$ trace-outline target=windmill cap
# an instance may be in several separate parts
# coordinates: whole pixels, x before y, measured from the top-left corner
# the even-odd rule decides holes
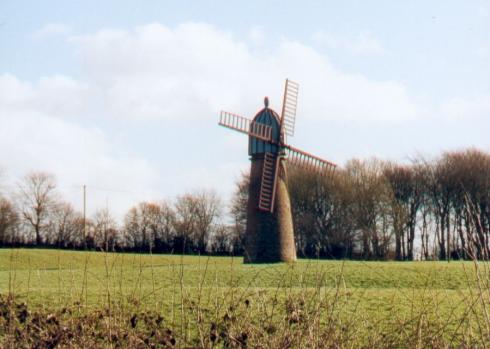
[[[269,105],[269,99],[266,95],[264,98],[264,104],[267,109]]]

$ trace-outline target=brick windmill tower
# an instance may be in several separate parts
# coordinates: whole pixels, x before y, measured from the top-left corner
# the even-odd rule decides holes
[[[274,110],[269,108],[269,100],[265,96],[264,103],[264,108],[260,110],[252,120],[243,117],[232,113],[221,111],[219,125],[244,133],[249,135],[249,154],[251,162],[250,180],[245,243],[244,263],[281,262],[288,262],[296,260],[296,252],[290,199],[287,184],[287,164],[298,166],[325,176],[333,172],[337,165],[288,145],[286,141],[286,136],[293,136],[294,132],[299,84],[286,79],[282,108],[280,117]]]

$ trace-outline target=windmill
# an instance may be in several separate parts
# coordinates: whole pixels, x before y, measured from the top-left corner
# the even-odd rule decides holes
[[[245,242],[245,263],[275,262],[283,261],[287,262],[296,260],[296,253],[290,200],[287,185],[287,172],[286,163],[311,171],[323,176],[327,176],[335,170],[336,165],[330,162],[298,149],[286,143],[286,136],[294,136],[295,124],[299,84],[287,79],[285,85],[282,108],[280,117],[274,110],[269,108],[269,100],[265,96],[264,103],[264,108],[260,110],[252,120],[246,118],[239,115],[223,111],[220,114],[219,125],[247,134],[249,138],[249,155],[251,159],[251,166]]]

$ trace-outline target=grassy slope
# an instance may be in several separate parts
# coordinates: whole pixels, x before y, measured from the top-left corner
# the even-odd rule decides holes
[[[283,321],[288,302],[293,302],[312,313],[317,304],[323,303],[327,312],[324,317],[338,319],[339,323],[350,323],[360,327],[359,333],[367,335],[371,328],[386,329],[388,334],[411,323],[410,328],[418,328],[422,322],[451,337],[451,331],[460,331],[461,323],[467,323],[467,313],[472,312],[472,321],[479,321],[480,317],[472,307],[479,301],[474,276],[474,265],[469,262],[376,262],[301,260],[295,264],[243,265],[241,258],[126,254],[113,254],[34,249],[0,249],[0,294],[13,293],[17,300],[27,302],[30,308],[43,308],[47,310],[80,304],[96,308],[112,306],[160,311],[173,324],[182,324],[182,317],[195,318],[202,312],[209,320],[218,319],[233,308],[251,321]]]
[[[20,296],[29,298],[33,304],[45,304],[67,300],[72,301],[81,295],[86,281],[89,297],[96,297],[106,294],[108,290],[125,295],[134,294],[144,297],[148,293],[159,292],[159,296],[163,292],[182,287],[192,289],[197,288],[238,287],[243,290],[268,289],[290,290],[319,287],[334,288],[338,286],[357,293],[367,292],[376,295],[395,295],[402,298],[414,292],[432,292],[458,294],[473,286],[473,264],[466,262],[380,262],[302,260],[292,265],[281,264],[243,265],[240,258],[157,255],[119,254],[108,254],[91,252],[26,249],[0,249],[0,293],[6,293],[10,289]]]

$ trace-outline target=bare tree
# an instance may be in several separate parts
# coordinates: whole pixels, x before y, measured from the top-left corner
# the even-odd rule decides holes
[[[125,245],[130,248],[140,248],[141,244],[140,217],[139,216],[138,207],[136,206],[130,209],[124,218],[124,230],[123,228],[124,235]]]
[[[217,223],[217,221],[221,216],[221,201],[215,192],[211,192],[201,191],[195,195],[195,217],[196,223],[195,227],[196,229],[194,237],[197,244],[198,253],[205,253],[207,249],[207,244],[211,234]]]
[[[0,197],[0,246],[4,246],[10,244],[15,243],[16,233],[18,225],[19,218],[17,213],[12,203],[8,200],[4,198]]]
[[[124,230],[129,244],[134,248],[147,251],[162,252],[169,252],[171,249],[171,240],[174,235],[174,228],[175,214],[172,208],[166,202],[162,201],[161,203],[143,202],[130,209],[125,218]]]
[[[157,229],[158,222],[159,208],[157,204],[151,203],[143,202],[138,205],[139,217],[139,227],[141,235],[141,246],[144,250],[151,251],[153,247],[154,241],[154,234]]]
[[[414,247],[417,216],[422,203],[423,195],[423,184],[422,180],[424,174],[421,170],[417,170],[414,165],[410,166],[408,165],[388,164],[384,170],[384,175],[387,179],[392,191],[394,202],[392,202],[392,211],[395,230],[395,249],[396,259],[401,260],[403,259],[414,260]],[[422,175],[422,178],[417,177]]]
[[[203,191],[193,194],[188,194],[178,197],[175,205],[176,217],[176,241],[175,239],[176,248],[185,252],[194,252],[205,253],[207,248],[207,244],[211,233],[221,215],[221,205],[220,200],[214,192]]]
[[[93,220],[93,230],[95,245],[105,251],[115,251],[116,241],[118,234],[117,226],[115,220],[112,216],[108,209],[99,209],[95,214]]]
[[[4,171],[2,167],[0,167],[0,246],[4,246],[8,244],[12,244],[14,242],[16,233],[18,228],[19,218],[16,210],[12,202],[3,196],[3,187]]]
[[[392,232],[388,219],[389,213],[389,205],[391,201],[391,192],[388,183],[382,173],[385,164],[379,160],[374,158],[366,161],[354,160],[349,161],[346,166],[346,170],[353,180],[355,201],[354,210],[354,215],[357,228],[361,242],[363,258],[387,258],[391,242]]]
[[[174,239],[174,247],[177,252],[185,253],[193,251],[194,247],[193,235],[196,230],[195,212],[196,210],[196,200],[194,196],[190,194],[186,194],[178,197],[175,204],[176,219],[175,223],[176,235]]]
[[[49,222],[49,215],[56,202],[56,195],[55,191],[56,185],[55,180],[53,175],[41,172],[32,172],[25,176],[19,186],[19,200],[22,217],[32,229],[35,235],[35,241],[36,245],[41,245],[43,241],[42,235]]]
[[[233,230],[228,229],[228,233],[232,234],[233,247],[233,251],[235,254],[239,254],[243,253],[243,249],[245,236],[247,215],[247,209],[249,190],[250,177],[248,173],[242,173],[241,177],[237,183],[231,202],[230,213],[233,219]]]
[[[332,175],[325,178],[301,169],[290,167],[288,186],[290,193],[297,250],[300,255],[307,257],[352,258],[355,252],[357,228],[356,217],[356,184],[353,176],[348,171],[339,169]]]
[[[474,148],[463,151],[445,153],[440,160],[445,166],[446,189],[448,193],[451,207],[452,229],[447,231],[447,254],[454,258],[465,257],[465,251],[469,248],[468,244],[474,244],[471,248],[475,251],[478,258],[486,258],[490,257],[488,218],[487,214],[490,201],[490,156]]]
[[[234,255],[238,252],[234,249],[236,248],[236,243],[235,226],[229,226],[222,224],[218,224],[215,228],[212,235],[209,240],[208,245],[209,251],[215,254],[221,255],[225,255],[233,253]],[[241,250],[238,251],[240,254]]]
[[[75,211],[70,203],[64,202],[58,202],[52,209],[47,239],[50,244],[63,248],[70,247],[74,247],[82,243],[83,238],[83,218],[81,214]]]
[[[175,212],[173,208],[165,201],[161,201],[158,206],[159,207],[158,214],[154,219],[154,228],[152,228],[154,233],[155,247],[156,252],[169,252],[173,250],[172,241],[175,234]]]

